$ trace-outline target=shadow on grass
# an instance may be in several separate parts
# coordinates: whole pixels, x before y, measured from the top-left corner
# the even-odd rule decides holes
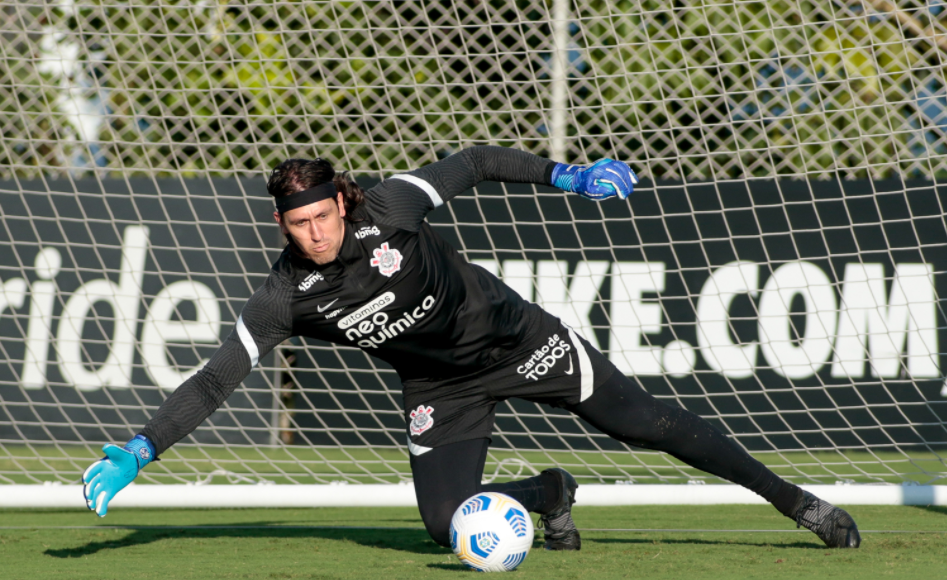
[[[323,539],[354,542],[362,546],[420,554],[441,554],[450,553],[449,549],[437,545],[423,529],[365,529],[289,528],[278,526],[271,522],[243,522],[244,528],[211,528],[198,526],[190,527],[186,526],[170,528],[160,526],[136,528],[120,539],[95,541],[71,548],[47,549],[43,555],[62,559],[79,558],[110,550],[114,550],[144,545],[163,540],[174,540],[238,538]],[[606,544],[731,545],[780,548],[826,549],[823,545],[815,542],[798,542],[786,543],[766,541],[754,542],[725,540],[709,540],[693,538],[672,539],[634,538],[584,538],[585,542]],[[431,563],[429,567],[458,571],[468,569],[461,563]]]
[[[926,505],[924,506],[913,506],[913,507],[934,513],[947,516],[947,506],[942,506]]]
[[[710,545],[721,546],[730,545],[760,547],[827,550],[826,546],[820,542],[795,542],[789,543],[766,541],[755,542],[726,540],[683,539],[623,538],[583,538],[583,543],[588,542],[607,544],[651,544],[658,545],[662,544],[675,545]]]
[[[401,528],[389,530],[327,529],[323,528],[291,529],[274,527],[232,528],[222,528],[214,529],[182,526],[170,529],[159,526],[137,528],[121,539],[91,542],[74,548],[48,549],[43,554],[56,558],[79,558],[107,550],[112,550],[144,545],[163,540],[234,538],[272,538],[295,539],[306,538],[351,541],[367,547],[396,550],[420,554],[437,554],[450,553],[449,549],[437,545],[423,529],[411,530]],[[274,522],[244,522],[243,526],[269,526]]]
[[[472,570],[465,565],[460,563],[430,563],[426,565],[428,568],[432,568],[456,572],[461,572],[468,573]]]

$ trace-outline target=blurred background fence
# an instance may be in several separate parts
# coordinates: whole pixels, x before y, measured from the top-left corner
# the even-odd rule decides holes
[[[119,175],[258,175],[289,155],[322,155],[359,172],[376,173],[410,169],[477,142],[513,145],[551,157],[554,137],[565,139],[557,155],[568,160],[590,160],[609,155],[633,162],[644,177],[676,179],[739,179],[776,176],[866,178],[943,176],[947,170],[944,3],[938,0],[852,0],[732,2],[666,0],[568,2],[558,38],[551,1],[307,2],[92,2],[15,0],[3,3],[0,108],[3,143],[0,166],[4,176],[100,170]],[[564,77],[568,86],[563,103],[554,103],[554,84]],[[555,105],[565,105],[565,122],[554,128]]]

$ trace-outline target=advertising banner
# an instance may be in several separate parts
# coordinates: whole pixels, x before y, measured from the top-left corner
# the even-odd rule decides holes
[[[947,443],[947,402],[943,379],[947,258],[946,191],[928,182],[759,181],[723,183],[644,183],[628,202],[593,203],[549,189],[486,183],[429,215],[435,230],[470,259],[569,324],[649,391],[711,419],[752,449],[899,446],[938,447]],[[209,356],[231,329],[246,299],[265,277],[283,242],[271,220],[272,204],[259,180],[128,180],[2,182],[0,249],[0,437],[11,441],[122,439]],[[401,441],[402,422],[397,377],[383,365],[351,350],[297,341],[291,346],[297,392],[288,399],[303,443],[329,444]],[[269,441],[279,419],[273,410],[283,374],[271,356],[196,436],[214,440]],[[501,413],[497,431],[516,446],[523,424]]]
[[[144,424],[160,403],[207,359],[231,329],[244,303],[264,277],[279,251],[279,233],[252,216],[265,216],[272,203],[265,199],[249,199],[241,182],[234,180],[217,182],[129,180],[60,180],[0,183],[0,203],[3,225],[0,236],[0,436],[7,441],[124,441]],[[213,428],[196,433],[205,441],[269,441],[272,403],[272,378],[256,371],[209,421]]]

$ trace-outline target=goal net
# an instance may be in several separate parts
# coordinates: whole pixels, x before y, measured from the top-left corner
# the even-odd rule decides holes
[[[570,325],[653,395],[705,417],[781,475],[797,483],[937,484],[947,473],[947,390],[943,377],[947,278],[947,79],[947,16],[942,2],[913,0],[713,1],[524,0],[331,2],[12,0],[0,8],[0,484],[74,483],[104,442],[126,442],[231,331],[245,301],[262,282],[283,245],[263,185],[268,170],[287,157],[327,157],[366,186],[476,144],[503,145],[578,164],[608,156],[627,161],[643,179],[631,199],[597,204],[545,187],[486,183],[431,214],[428,221],[458,250]],[[142,474],[144,483],[398,483],[410,480],[399,379],[389,367],[356,349],[293,338],[267,357],[221,409]],[[563,411],[515,400],[500,403],[485,479],[512,477],[560,464],[584,483],[721,483],[662,454],[622,446]]]

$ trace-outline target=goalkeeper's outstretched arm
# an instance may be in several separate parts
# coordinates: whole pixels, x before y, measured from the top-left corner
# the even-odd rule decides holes
[[[553,172],[558,163],[518,149],[490,146],[478,146],[466,149],[435,163],[430,164],[408,173],[430,183],[438,192],[445,203],[483,181],[492,181],[510,183],[530,183],[542,185],[551,185]]]
[[[559,163],[520,150],[489,146],[471,147],[443,160],[408,173],[430,182],[446,202],[483,181],[493,181],[511,183],[532,183],[540,185],[551,185],[597,200],[615,196],[625,198],[633,191],[633,187],[638,181],[637,177],[625,163],[608,159],[601,159],[589,167]]]
[[[476,146],[464,150],[439,161],[406,173],[396,175],[370,190],[366,196],[368,210],[378,222],[413,231],[417,231],[428,212],[484,181],[511,183],[530,183],[557,187],[597,201],[617,196],[623,199],[630,195],[638,181],[637,176],[625,163],[604,158],[589,166],[571,165],[549,160],[521,150],[492,146]]]
[[[107,445],[103,447],[106,457],[92,465],[83,475],[84,490],[87,506],[101,516],[106,515],[109,501],[135,478],[141,469],[172,445],[193,431],[231,395],[262,357],[291,335],[291,316],[288,296],[293,290],[272,273],[265,283],[249,300],[231,333],[207,364],[172,393],[138,435],[122,447]]]

